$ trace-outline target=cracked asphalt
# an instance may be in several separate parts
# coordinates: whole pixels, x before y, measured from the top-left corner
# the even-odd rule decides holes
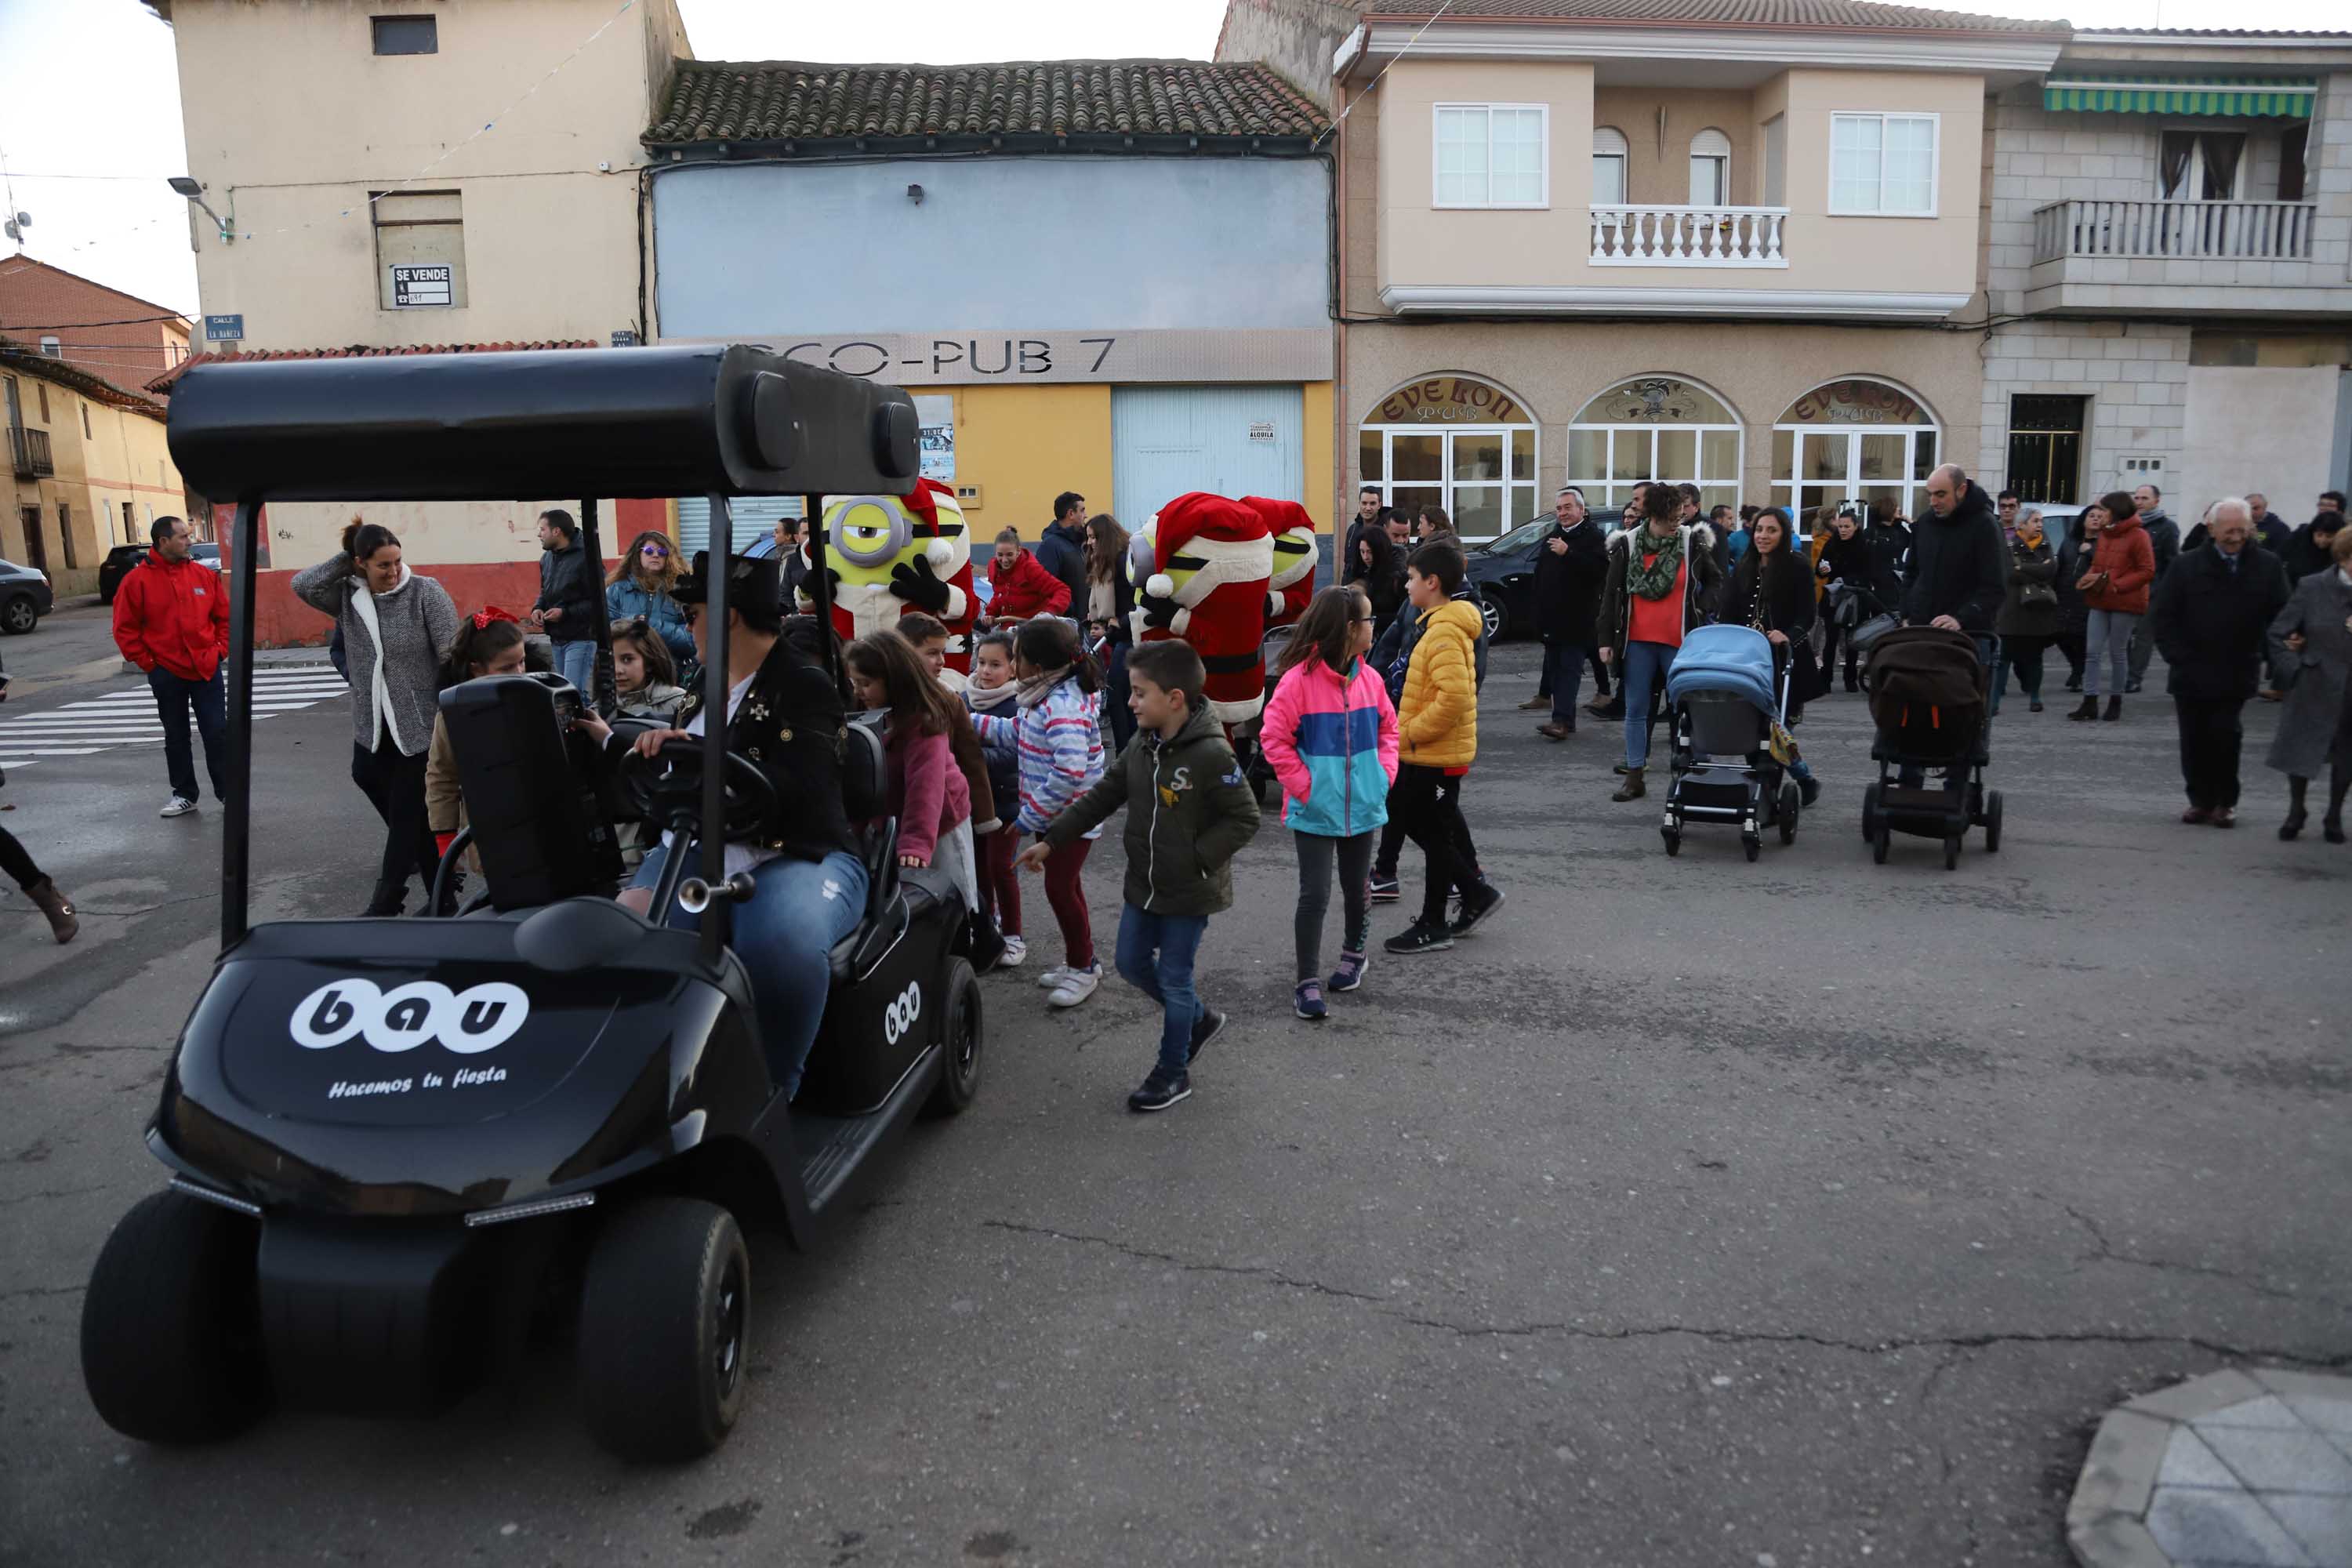
[[[1819,702],[1800,735],[1829,788],[1793,845],[1746,865],[1730,831],[1695,826],[1678,859],[1662,854],[1654,805],[1611,805],[1612,734],[1591,724],[1563,747],[1533,736],[1531,647],[1496,651],[1467,799],[1482,853],[1510,902],[1450,955],[1383,960],[1320,1027],[1288,1016],[1292,856],[1273,825],[1238,866],[1239,907],[1212,924],[1201,973],[1235,1024],[1202,1058],[1192,1100],[1153,1119],[1120,1110],[1153,1050],[1146,1007],[1116,981],[1074,1014],[1050,1016],[1022,973],[990,981],[985,1084],[967,1116],[918,1131],[836,1245],[811,1258],[759,1246],[752,1398],[730,1445],[697,1467],[633,1470],[593,1450],[572,1418],[561,1343],[436,1421],[386,1424],[288,1415],[215,1450],[166,1453],[118,1439],[89,1410],[75,1362],[81,1282],[110,1224],[161,1177],[139,1142],[174,1034],[209,965],[218,816],[159,823],[153,752],[116,752],[25,772],[0,805],[86,911],[82,940],[53,950],[11,894],[0,923],[0,1563],[1102,1563],[2062,1564],[2063,1505],[2096,1418],[2125,1397],[2248,1358],[2307,1368],[2352,1366],[2352,1268],[2343,1245],[2352,1033],[2344,1026],[2352,850],[2272,837],[2284,784],[2258,765],[2272,711],[2254,710],[2243,827],[2181,828],[2168,704],[2136,700],[2120,725],[2078,726],[2012,707],[1996,730],[1994,782],[2009,797],[2002,853],[1972,837],[1957,873],[1922,839],[1874,868],[1856,829],[1868,742],[1857,698]],[[331,705],[263,727],[262,910],[326,914],[360,902],[373,825],[346,778],[347,721]],[[1116,841],[1089,870],[1100,941],[1117,922]],[[1059,945],[1033,891],[1033,950],[1055,962]]]

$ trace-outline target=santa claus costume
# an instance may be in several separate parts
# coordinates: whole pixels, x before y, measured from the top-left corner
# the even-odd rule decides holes
[[[1274,552],[1266,610],[1268,630],[1294,626],[1304,614],[1314,594],[1318,549],[1316,525],[1310,514],[1298,502],[1258,497],[1244,497],[1241,503],[1257,513],[1265,522],[1272,538]]]
[[[1206,666],[1205,706],[1228,730],[1256,717],[1264,706],[1265,684],[1262,647],[1269,580],[1274,565],[1274,539],[1265,520],[1249,507],[1230,498],[1192,491],[1167,503],[1147,522],[1139,541],[1148,541],[1150,571],[1142,582],[1133,624],[1138,642],[1179,638],[1191,644]]]

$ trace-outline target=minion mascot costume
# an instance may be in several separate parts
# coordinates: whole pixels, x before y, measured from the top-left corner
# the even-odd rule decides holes
[[[842,496],[827,498],[823,519],[834,596],[835,631],[846,641],[896,624],[904,614],[919,610],[938,617],[950,630],[944,684],[960,691],[971,665],[971,631],[977,614],[968,527],[951,489],[925,478],[909,497]],[[814,605],[804,586],[798,604],[804,612]]]
[[[1247,505],[1224,497],[1192,491],[1166,503],[1136,537],[1134,563],[1141,587],[1133,622],[1137,642],[1180,639],[1190,643],[1206,665],[1206,706],[1231,734],[1260,715],[1265,700],[1262,647],[1270,578],[1275,565],[1275,541],[1265,521]]]
[[[1266,603],[1266,629],[1292,626],[1302,617],[1314,595],[1318,551],[1317,529],[1312,518],[1299,502],[1245,496],[1241,501],[1265,521],[1273,541],[1273,563]]]

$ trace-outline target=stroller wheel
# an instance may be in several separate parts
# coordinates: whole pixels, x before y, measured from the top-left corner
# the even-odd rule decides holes
[[[1682,833],[1675,827],[1664,827],[1661,831],[1666,853],[1671,857],[1678,856],[1682,842]]]
[[[1987,795],[1984,824],[1985,833],[1985,847],[1988,853],[1997,853],[2000,847],[2002,816],[2002,795],[1997,789]]]
[[[1880,821],[1873,843],[1873,858],[1874,863],[1883,865],[1887,859],[1891,847],[1892,836],[1891,827]]]
[[[1960,856],[1962,838],[1958,834],[1953,834],[1947,837],[1945,840],[1945,864],[1948,870],[1956,869]]]
[[[1780,841],[1785,845],[1792,843],[1796,834],[1801,808],[1801,797],[1799,786],[1793,780],[1784,783],[1780,795],[1779,806],[1779,824]]]
[[[1881,795],[1881,784],[1874,783],[1866,787],[1862,812],[1862,834],[1866,843],[1873,841],[1878,837]]]
[[[1742,834],[1742,845],[1747,860],[1752,863],[1758,860],[1760,855],[1761,844],[1760,833],[1750,831]]]

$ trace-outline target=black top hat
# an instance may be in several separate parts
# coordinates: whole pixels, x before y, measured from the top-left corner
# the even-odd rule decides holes
[[[738,605],[757,605],[775,613],[780,607],[780,560],[773,555],[755,558],[733,557],[730,563],[728,598]],[[672,593],[680,604],[707,603],[709,565],[709,551],[697,551],[693,556],[691,573],[680,578]]]

